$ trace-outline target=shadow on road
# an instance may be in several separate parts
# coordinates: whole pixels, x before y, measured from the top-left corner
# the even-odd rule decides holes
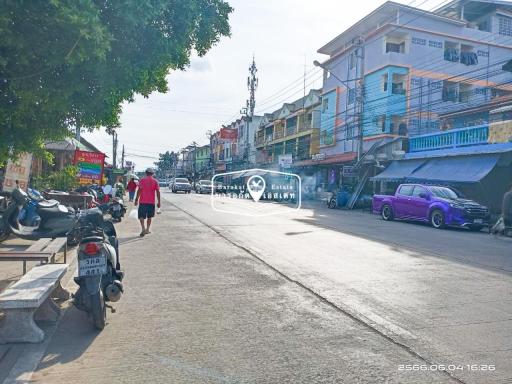
[[[43,370],[54,365],[64,365],[81,357],[90,346],[100,332],[94,329],[86,314],[78,310],[70,304],[70,306],[66,311],[64,316],[61,320],[57,329],[49,345],[44,358],[38,366],[37,371]]]
[[[512,259],[510,252],[511,242],[495,238],[484,232],[476,233],[463,228],[447,228],[440,230],[435,229],[424,223],[400,221],[386,222],[376,215],[367,212],[357,211],[332,210],[319,206],[312,206],[307,208],[310,213],[309,217],[294,218],[295,221],[319,227],[333,230],[353,236],[380,243],[397,251],[402,252],[414,257],[431,256],[463,264],[469,264],[481,268],[489,268],[510,274],[512,270]]]

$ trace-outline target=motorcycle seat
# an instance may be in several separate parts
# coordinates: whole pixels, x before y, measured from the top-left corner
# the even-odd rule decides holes
[[[37,203],[37,206],[40,208],[51,208],[55,207],[59,205],[59,202],[56,200],[42,200]]]
[[[103,242],[104,240],[104,238],[97,236],[88,236],[90,237],[86,237],[81,240],[81,243],[96,242]]]

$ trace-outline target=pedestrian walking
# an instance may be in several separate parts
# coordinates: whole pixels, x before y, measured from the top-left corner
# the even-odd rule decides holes
[[[137,184],[135,181],[134,177],[132,177],[128,183],[127,185],[127,189],[129,194],[129,201],[132,202],[133,202],[137,188]]]
[[[502,212],[504,223],[506,227],[511,227],[512,225],[512,184],[511,184],[509,189],[504,195],[502,205]]]
[[[161,204],[161,199],[159,185],[156,179],[153,178],[154,171],[151,167],[146,170],[146,177],[140,180],[139,183],[137,193],[134,204],[135,206],[139,205],[138,212],[138,217],[140,221],[142,232],[141,230],[140,237],[142,237],[150,233],[150,228],[152,220],[155,214],[155,194],[157,198],[157,207],[160,208]],[[145,226],[145,220],[147,223]]]

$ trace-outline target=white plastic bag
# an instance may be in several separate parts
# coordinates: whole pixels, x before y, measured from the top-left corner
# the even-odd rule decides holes
[[[138,219],[138,210],[139,209],[135,208],[131,210],[129,214],[129,218],[136,219]]]

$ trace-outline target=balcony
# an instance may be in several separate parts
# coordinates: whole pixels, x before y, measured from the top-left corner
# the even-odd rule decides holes
[[[452,148],[475,145],[488,144],[489,129],[487,124],[486,125],[478,126],[449,130],[449,131],[432,134],[421,135],[410,138],[409,143],[409,152],[416,152]]]

